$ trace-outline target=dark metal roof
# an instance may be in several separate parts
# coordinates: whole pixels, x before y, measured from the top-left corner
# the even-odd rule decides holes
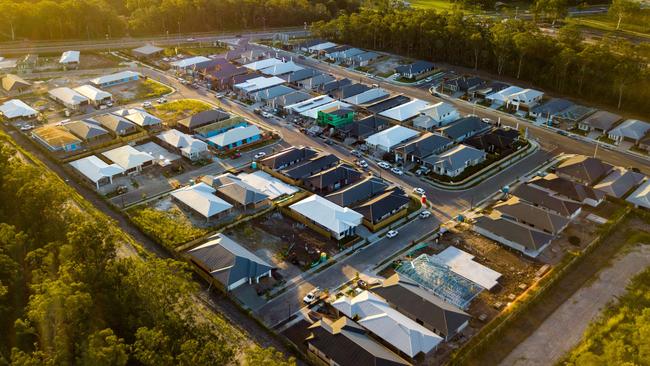
[[[376,115],[372,115],[363,119],[339,127],[339,130],[343,133],[355,138],[359,139],[363,139],[381,130],[390,125],[390,123],[387,118]]]
[[[512,195],[532,204],[542,207],[566,217],[572,216],[576,211],[580,209],[581,205],[577,203],[560,199],[551,195],[544,191],[526,184],[522,184],[512,191]]]
[[[189,129],[193,129],[212,123],[227,119],[231,116],[227,113],[216,109],[211,110],[203,111],[184,119],[179,121],[178,123],[183,126]]]
[[[341,99],[345,99],[364,92],[371,89],[370,87],[364,84],[357,83],[355,84],[347,85],[335,91],[334,91],[333,95],[337,98]]]
[[[395,68],[396,72],[403,74],[418,74],[423,72],[428,71],[434,68],[434,64],[432,62],[424,61],[420,60],[408,65],[402,65]]]
[[[498,236],[521,245],[529,250],[537,251],[547,244],[553,239],[552,235],[518,224],[501,217],[493,217],[484,215],[475,219],[474,225]]]
[[[337,164],[341,160],[333,154],[321,154],[304,162],[297,164],[299,165],[292,166],[282,172],[286,176],[293,179],[303,179],[308,177]]]
[[[274,170],[279,169],[288,165],[292,163],[296,163],[313,157],[317,155],[317,151],[307,147],[302,146],[298,147],[291,147],[272,155],[267,157],[259,162],[261,164],[270,168]]]
[[[453,141],[446,137],[430,133],[426,133],[420,137],[395,148],[395,153],[408,154],[421,159],[433,154],[439,153],[453,144]]]
[[[477,117],[466,117],[458,120],[446,126],[439,128],[438,131],[444,135],[454,140],[456,140],[469,133],[477,134],[490,128],[490,126],[488,123],[481,121],[481,119]]]
[[[556,169],[556,173],[561,176],[565,176],[573,179],[577,181],[588,185],[592,185],[612,171],[613,166],[603,162],[599,159],[582,155],[577,155],[566,160],[559,165]]]
[[[383,100],[378,103],[366,107],[367,110],[372,113],[380,113],[384,111],[398,106],[406,103],[410,101],[410,98],[403,95],[398,95],[391,98]]]
[[[325,198],[334,203],[342,207],[346,207],[370,198],[383,192],[388,188],[388,184],[384,180],[373,177],[369,177],[357,183],[346,187],[328,195]]]
[[[305,179],[305,185],[311,186],[315,189],[321,189],[323,188],[344,180],[350,183],[355,182],[361,178],[361,172],[346,164],[341,164],[337,166],[315,174]]]
[[[388,215],[410,205],[410,198],[400,189],[393,189],[374,197],[367,201],[360,204],[353,208],[357,212],[363,215],[365,219],[373,223],[379,222]]]

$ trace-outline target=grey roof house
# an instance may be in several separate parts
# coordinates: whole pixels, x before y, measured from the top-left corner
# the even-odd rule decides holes
[[[512,197],[505,202],[499,203],[494,206],[494,210],[499,211],[503,217],[534,228],[552,235],[556,235],[563,231],[569,223],[570,219],[550,212],[541,208],[529,204],[522,201],[516,197]]]
[[[542,208],[559,215],[570,218],[575,218],[581,211],[581,205],[575,202],[561,199],[551,195],[547,192],[527,184],[521,184],[511,192],[512,196],[518,197],[522,201],[526,202],[534,206]]]
[[[320,193],[326,193],[334,191],[353,183],[361,179],[362,173],[351,166],[347,164],[341,164],[331,168],[320,172],[304,179],[303,180],[304,187],[313,192]]]
[[[314,77],[314,76],[322,74],[321,72],[314,69],[308,68],[303,69],[295,71],[289,74],[279,76],[290,83],[297,83],[301,81]]]
[[[614,140],[618,143],[623,141],[627,141],[632,142],[636,144],[647,135],[650,130],[650,123],[644,121],[629,119],[619,125],[608,132],[608,137]]]
[[[316,156],[318,152],[308,147],[302,146],[293,146],[263,159],[258,163],[273,170],[277,170],[284,169]]]
[[[93,119],[88,119],[75,121],[67,123],[63,125],[66,129],[76,136],[80,138],[85,141],[95,141],[104,139],[108,139],[112,138],[109,132],[105,129],[97,122]]]
[[[517,250],[531,257],[537,257],[550,243],[554,239],[552,235],[512,221],[501,216],[499,212],[495,211],[492,214],[479,216],[474,221],[472,229],[476,232],[491,239]]]
[[[446,126],[440,128],[436,130],[436,133],[449,138],[456,142],[461,142],[471,137],[487,131],[491,128],[490,124],[482,121],[479,117],[464,117]]]
[[[354,83],[356,84],[346,85],[336,90],[331,93],[332,97],[339,99],[345,99],[364,92],[371,89],[370,87],[364,84],[358,83]]]
[[[403,78],[414,78],[422,74],[433,70],[435,66],[432,62],[424,61],[420,60],[408,65],[402,65],[395,68],[396,73],[400,74]]]
[[[217,195],[223,197],[226,201],[246,207],[257,207],[271,204],[268,196],[254,187],[245,182],[238,177],[230,173],[226,173],[219,176],[204,176],[201,180],[215,189]]]
[[[409,97],[402,95],[396,95],[396,96],[386,99],[380,101],[374,104],[365,107],[369,112],[377,114],[409,102],[411,100]]]
[[[560,177],[554,174],[548,174],[543,177],[536,177],[530,180],[529,184],[546,191],[554,195],[589,205],[596,208],[605,199],[605,193],[599,190],[595,190],[588,186],[571,180]]]
[[[192,133],[196,128],[220,121],[230,118],[229,114],[220,110],[212,109],[195,114],[182,120],[178,121],[179,129],[187,133]]]
[[[558,176],[587,185],[591,186],[612,171],[613,166],[603,162],[599,159],[582,155],[576,155],[562,162],[556,167],[555,172]]]
[[[96,116],[92,118],[111,131],[115,134],[119,136],[124,136],[136,132],[137,128],[135,124],[123,117],[113,114],[106,114],[102,115]]]
[[[321,85],[335,80],[335,78],[328,74],[319,74],[310,78],[302,80],[297,82],[297,85],[303,88],[311,90],[315,90]]]
[[[469,167],[479,164],[485,160],[487,155],[484,151],[476,149],[466,145],[458,145],[453,148],[441,154],[428,157],[422,160],[423,164],[431,167],[434,173],[445,176],[455,177],[461,174]]]
[[[535,106],[529,111],[529,115],[539,120],[543,120],[547,123],[552,122],[555,116],[566,110],[575,104],[565,99],[558,98],[554,98],[544,103]]]
[[[388,184],[384,180],[374,177],[367,177],[367,178],[330,194],[324,197],[328,200],[342,207],[347,207],[368,199],[383,192],[388,188]]]
[[[377,115],[373,115],[363,119],[341,126],[337,130],[338,133],[345,138],[352,138],[358,141],[362,140],[390,126],[390,123],[388,119]]]
[[[617,114],[606,111],[598,111],[579,122],[578,126],[581,130],[588,131],[598,131],[604,133],[612,129],[618,122],[622,120],[622,116]]]
[[[420,163],[420,162],[427,157],[435,154],[439,154],[451,147],[453,145],[453,141],[449,138],[431,133],[426,133],[415,139],[397,147],[394,149],[396,161]]]
[[[607,176],[594,186],[594,189],[602,191],[612,197],[619,198],[623,198],[626,194],[639,185],[644,181],[645,177],[644,175],[621,167],[615,167]]]
[[[300,91],[293,91],[293,92],[275,97],[266,101],[267,105],[271,107],[280,109],[286,106],[294,104],[310,99],[311,95],[307,93]]]
[[[352,209],[364,216],[363,217],[364,222],[368,226],[372,227],[393,216],[399,212],[407,209],[410,203],[410,199],[403,190],[396,188],[379,194],[366,201],[357,205]]]

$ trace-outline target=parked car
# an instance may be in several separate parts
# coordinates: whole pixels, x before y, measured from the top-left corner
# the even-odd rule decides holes
[[[419,187],[417,187],[413,189],[413,192],[421,196],[426,194],[425,190]]]
[[[148,102],[143,102],[142,105],[143,108],[150,108],[152,107],[152,103],[147,101]]]
[[[391,172],[399,176],[403,175],[404,174],[403,171],[398,168],[395,167],[391,169]]]
[[[482,118],[481,120],[486,123],[492,124],[492,120],[489,118]]]
[[[167,102],[167,99],[165,98],[160,98],[156,101],[160,104],[163,104]]]
[[[272,116],[269,112],[263,111],[262,110],[261,115],[265,118],[271,118]]]
[[[28,131],[34,128],[34,126],[29,124],[24,124],[26,125],[22,125],[20,128],[21,131]]]
[[[312,304],[317,299],[320,292],[320,289],[317,287],[312,290],[303,298],[303,302],[309,305],[310,304]]]
[[[555,131],[558,132],[556,133],[563,136],[567,136],[569,134],[566,131],[560,130]]]
[[[424,210],[426,211],[422,211],[419,215],[419,218],[424,219],[429,218],[431,215],[431,213],[432,212]]]
[[[260,159],[266,156],[266,153],[264,152],[260,152],[254,155],[254,159]]]
[[[233,152],[232,158],[239,158],[243,155],[239,152],[235,152],[234,154]]]
[[[395,237],[400,233],[396,230],[391,230],[387,232],[386,237],[389,238],[393,238]]]
[[[355,163],[360,167],[365,168],[363,169],[368,168],[368,165],[366,161],[364,160],[360,160]]]
[[[109,101],[105,103],[106,107],[110,107],[109,108],[113,106],[113,102],[111,101]]]
[[[350,154],[356,157],[360,157],[362,156],[361,152],[360,152],[357,150],[353,150],[349,153],[352,153]]]
[[[380,161],[378,164],[378,166],[384,169],[389,169],[391,168],[390,164],[384,161]]]

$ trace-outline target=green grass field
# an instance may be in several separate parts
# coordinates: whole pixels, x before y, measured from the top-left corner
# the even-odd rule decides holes
[[[566,18],[566,23],[574,24],[583,27],[608,32],[616,32],[616,20],[605,14],[600,14],[596,15],[575,17]],[[639,37],[646,37],[650,38],[650,24],[642,25],[622,22],[618,32],[624,33]]]
[[[415,8],[427,9],[442,10],[450,10],[453,6],[452,2],[445,0],[411,0],[411,6]]]

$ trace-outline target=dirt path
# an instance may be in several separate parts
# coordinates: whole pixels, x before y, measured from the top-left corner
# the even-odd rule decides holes
[[[515,348],[500,364],[504,366],[540,365],[552,365],[558,362],[560,358],[579,343],[588,325],[599,316],[607,303],[624,293],[629,280],[650,265],[650,245],[639,245],[632,250],[616,257],[611,266],[601,271],[593,282],[582,288],[570,297],[558,308],[535,330],[533,334]]]

